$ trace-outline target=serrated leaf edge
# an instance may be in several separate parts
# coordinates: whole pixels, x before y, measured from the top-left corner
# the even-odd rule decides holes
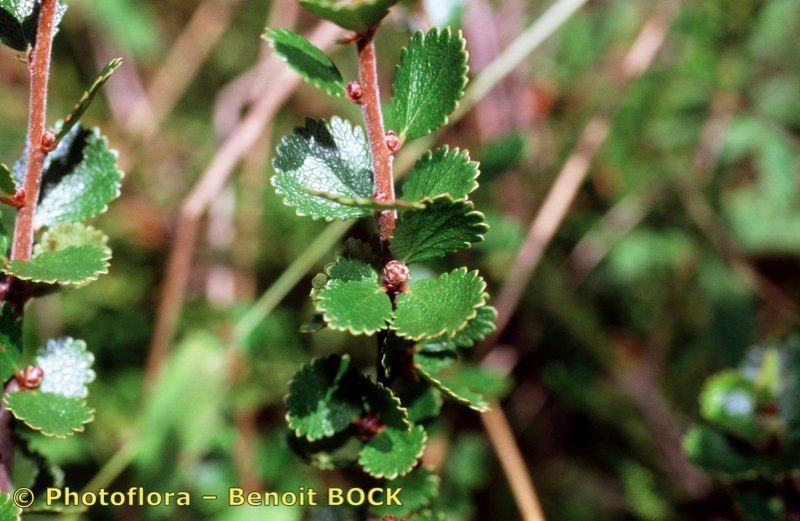
[[[439,197],[448,196],[455,202],[469,199],[469,195],[479,188],[480,184],[478,180],[481,174],[480,166],[480,162],[473,160],[471,157],[468,149],[462,149],[458,147],[451,147],[448,145],[444,145],[438,148],[427,150],[417,161],[414,167],[414,171],[417,170],[424,161],[433,161],[434,156],[440,153],[444,157],[451,153],[461,156],[469,166],[474,168],[475,174],[471,179],[472,183],[472,187],[467,193],[467,195],[459,198],[454,197],[450,194],[446,193],[424,198],[418,202],[423,203]],[[401,188],[401,193],[408,181],[407,179]],[[414,173],[412,171],[409,177]]]
[[[416,426],[422,431],[423,435],[421,447],[417,454],[415,455],[413,463],[405,471],[398,471],[393,473],[371,472],[365,466],[362,461],[363,448],[359,452],[358,463],[365,472],[374,478],[392,480],[406,475],[413,471],[417,463],[424,452],[427,445],[428,439],[427,431],[420,425],[413,425],[407,432],[412,432]]]
[[[64,286],[82,286],[95,281],[101,276],[109,273],[110,261],[114,257],[111,249],[107,247],[101,248],[93,245],[91,247],[102,251],[104,255],[100,260],[105,264],[104,268],[100,271],[94,273],[94,275],[84,278],[79,281],[62,282],[57,279],[45,279],[34,277],[28,277],[17,274],[9,270],[10,264],[7,264],[2,271],[11,275],[19,279],[36,283],[51,284],[56,284]],[[70,248],[76,248],[80,246],[73,246]],[[47,253],[56,253],[54,252],[44,252]],[[65,250],[56,250],[60,252]],[[31,261],[22,261],[26,263]]]
[[[339,279],[330,279],[326,284],[325,288],[317,292],[314,299],[315,309],[318,313],[322,313],[324,321],[329,328],[336,331],[347,332],[354,336],[358,336],[363,335],[370,336],[389,327],[388,325],[393,313],[389,314],[384,327],[373,329],[366,329],[360,330],[349,326],[343,327],[333,324],[334,318],[324,309],[320,309],[319,305],[325,301],[323,294],[325,289],[328,289],[332,283]],[[385,293],[385,289],[378,283],[375,287]],[[350,282],[361,282],[369,280],[363,277],[360,281],[343,281],[343,283]],[[389,299],[388,294],[385,298]]]
[[[285,28],[266,28],[265,32],[262,34],[262,38],[269,44],[270,48],[274,50],[274,54],[280,60],[285,63],[301,77],[305,81],[325,93],[337,97],[343,97],[345,93],[345,87],[344,80],[338,68],[328,54],[308,40],[305,36]],[[299,36],[315,47],[321,52],[326,55],[342,78],[342,87],[338,92],[333,92],[322,86],[320,82],[299,71],[289,63],[288,59],[276,50],[275,46],[275,42],[271,35],[277,33]]]
[[[64,435],[48,432],[40,427],[30,424],[29,420],[20,415],[12,408],[10,406],[7,400],[8,396],[13,393],[5,393],[3,400],[3,404],[14,416],[17,420],[21,421],[33,429],[46,436],[58,439],[65,439],[74,433],[85,432],[85,426],[94,421],[96,410],[88,406],[86,400],[80,400],[86,406],[90,417],[79,426],[72,429],[72,433]],[[25,391],[17,391],[20,392],[27,392]]]
[[[362,374],[363,377],[370,381],[371,384],[376,386],[378,389],[386,392],[390,398],[390,399],[404,414],[404,422],[406,425],[406,432],[410,430],[413,426],[412,422],[408,419],[408,410],[402,403],[399,397],[387,386],[379,382],[378,382],[367,376]]]
[[[420,375],[432,385],[438,389],[444,394],[453,400],[474,410],[481,413],[486,412],[490,409],[488,402],[483,394],[477,392],[486,404],[483,406],[478,405],[463,397],[445,385],[444,385],[442,381],[415,364],[414,367]]]
[[[348,11],[355,11],[359,8],[369,5],[376,5],[381,0],[361,0],[356,3],[349,3],[343,4],[328,0],[300,0],[300,4],[304,7],[314,12],[309,6],[314,4],[323,6],[333,12],[340,13]],[[394,6],[399,0],[395,0],[391,6],[387,7],[386,11],[388,12],[390,7]],[[336,22],[331,21],[331,23],[338,25]]]

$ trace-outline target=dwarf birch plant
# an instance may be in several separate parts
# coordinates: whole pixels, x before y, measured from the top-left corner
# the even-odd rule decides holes
[[[0,0],[0,41],[12,50],[20,53],[30,72],[30,100],[27,138],[22,156],[10,167],[0,164],[0,199],[9,211],[16,211],[13,233],[0,229],[0,248],[2,275],[0,282],[0,375],[5,383],[0,416],[0,491],[6,493],[17,487],[33,487],[33,477],[12,481],[13,464],[24,458],[32,466],[51,471],[51,482],[60,483],[59,473],[25,443],[41,435],[63,438],[83,430],[95,413],[87,404],[88,384],[94,380],[93,357],[84,341],[71,338],[51,339],[38,350],[23,349],[22,330],[27,303],[32,299],[52,292],[87,285],[108,271],[111,254],[106,235],[88,223],[106,210],[109,203],[119,196],[123,174],[117,166],[117,155],[97,128],[85,128],[80,121],[99,89],[122,63],[119,59],[111,61],[78,100],[70,114],[49,126],[46,115],[52,43],[67,6],[56,0]],[[0,499],[0,521],[19,519],[21,512],[5,494]]]
[[[428,424],[438,417],[444,397],[481,412],[489,406],[481,390],[495,376],[462,360],[468,349],[494,331],[495,310],[489,304],[485,281],[477,271],[463,267],[425,279],[419,264],[446,256],[480,242],[488,228],[469,196],[478,186],[479,165],[465,151],[445,146],[424,154],[396,194],[392,159],[405,143],[425,136],[445,125],[463,95],[467,83],[468,57],[462,35],[447,28],[415,33],[402,53],[394,75],[393,94],[384,115],[378,80],[374,35],[396,0],[367,0],[360,2],[300,1],[311,11],[353,33],[343,41],[356,46],[359,78],[348,83],[329,56],[298,34],[284,29],[269,29],[265,36],[277,54],[306,80],[328,95],[345,97],[361,107],[365,129],[337,116],[328,121],[310,119],[279,143],[274,161],[273,186],[298,215],[327,221],[377,218],[377,234],[369,244],[349,238],[331,263],[313,279],[311,297],[317,314],[303,327],[309,331],[327,328],[376,338],[376,370],[363,372],[346,353],[313,360],[300,369],[290,383],[286,404],[291,446],[308,462],[323,469],[356,466],[374,480],[396,480],[392,486],[403,486],[404,506],[377,510],[376,515],[431,519],[443,518],[435,508],[439,477],[418,462],[426,447]]]

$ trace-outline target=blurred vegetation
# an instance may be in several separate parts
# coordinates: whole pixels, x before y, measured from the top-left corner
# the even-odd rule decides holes
[[[748,280],[716,238],[729,237],[738,257],[791,300],[800,298],[800,168],[800,0],[695,0],[684,2],[656,63],[626,94],[588,180],[527,291],[500,344],[516,351],[515,386],[503,403],[551,520],[796,519],[798,506],[769,498],[800,495],[796,479],[781,486],[735,487],[706,474],[681,454],[681,439],[693,423],[704,425],[698,400],[709,376],[742,363],[751,345],[783,341],[795,329],[795,320]],[[102,122],[127,171],[122,199],[101,219],[115,253],[110,275],[85,289],[38,301],[27,334],[31,344],[59,333],[85,339],[97,355],[97,378],[90,401],[98,413],[84,435],[64,440],[37,439],[36,447],[66,471],[67,485],[79,490],[101,471],[99,485],[216,493],[243,481],[277,491],[347,482],[352,476],[312,471],[286,447],[282,400],[290,374],[306,359],[347,349],[366,367],[375,357],[371,343],[327,330],[310,338],[297,330],[311,312],[307,299],[313,269],[237,351],[226,347],[232,325],[326,226],[294,217],[269,186],[271,142],[266,136],[213,204],[190,276],[190,299],[179,317],[180,333],[165,369],[152,389],[144,390],[143,371],[175,220],[182,200],[229,129],[213,123],[224,87],[257,62],[271,1],[236,1],[230,25],[157,136],[142,143],[114,104],[129,105],[139,92],[125,82],[148,84],[197,4],[175,0],[73,0],[56,47],[50,114],[64,113],[109,52],[130,58],[88,115],[87,123]],[[585,123],[614,96],[613,67],[656,5],[655,1],[605,0],[590,2],[465,119],[441,138],[444,143],[469,147],[484,166],[479,201],[492,227],[485,242],[452,262],[481,267],[496,295],[533,215]],[[451,519],[516,519],[514,501],[475,414],[447,405],[433,429],[429,462],[445,469],[439,500]],[[378,40],[379,51],[393,64],[410,29],[433,22],[463,26],[474,60],[487,63],[501,49],[550,3],[535,0],[420,2],[396,10]],[[25,67],[10,50],[0,56],[4,88],[0,94],[0,154],[7,164],[20,155],[27,94]],[[189,509],[92,509],[87,519],[265,519],[262,509],[233,509],[198,501]],[[355,108],[327,100],[303,85],[274,120],[271,134],[284,135],[304,117],[345,113],[358,122]],[[348,519],[348,512],[271,509],[268,519]],[[351,48],[333,52],[346,77],[355,74]],[[712,230],[689,209],[698,199],[716,220]],[[301,11],[298,27],[308,29],[315,19]],[[369,230],[355,228],[353,235],[365,238]],[[381,70],[388,89],[391,69]],[[589,237],[593,247],[575,248]]]

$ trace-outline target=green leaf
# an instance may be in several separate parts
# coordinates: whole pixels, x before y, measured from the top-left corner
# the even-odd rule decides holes
[[[479,412],[483,412],[489,409],[489,404],[482,393],[481,382],[481,378],[474,378],[475,374],[459,374],[464,367],[455,363],[455,353],[440,352],[436,353],[421,352],[414,355],[414,364],[419,373],[428,381],[448,397]]]
[[[438,417],[442,406],[442,397],[440,392],[435,388],[425,382],[412,382],[407,380],[403,380],[398,394],[401,401],[407,410],[409,420],[414,423],[418,423]]]
[[[394,479],[410,472],[423,453],[427,439],[426,431],[420,426],[416,426],[406,432],[388,427],[379,434],[370,439],[364,446],[359,454],[358,463],[366,472],[376,478]]]
[[[370,413],[374,414],[382,423],[393,429],[400,430],[408,430],[411,426],[408,417],[407,411],[403,406],[400,400],[389,388],[378,382],[377,382],[366,376],[362,375],[361,380],[362,382],[361,387],[365,396],[365,401]]]
[[[0,304],[0,379],[4,382],[13,376],[21,367],[22,351],[22,318],[20,314],[15,311],[14,306],[7,302],[4,302]]]
[[[87,246],[91,246],[101,249],[108,249],[108,237],[101,231],[91,226],[80,223],[66,223],[62,224],[58,224],[44,232],[38,242],[34,245],[33,254],[35,256],[48,252],[60,251],[70,247]]]
[[[453,336],[466,327],[467,323],[477,316],[477,310],[485,304],[487,296],[484,292],[486,284],[476,271],[467,272],[466,268],[460,268],[436,278],[410,282],[406,291],[396,298],[396,309],[392,321],[392,327],[399,336],[414,340],[437,337],[441,335]]]
[[[101,71],[95,80],[83,94],[70,113],[64,119],[60,129],[56,136],[57,142],[62,140],[80,120],[91,104],[97,93],[108,80],[115,71],[123,64],[123,58],[115,58],[110,61]]]
[[[370,335],[380,330],[385,329],[392,312],[391,301],[377,278],[354,281],[332,280],[318,293],[315,303],[317,311],[323,313],[324,318],[329,327],[336,330],[347,331],[355,335],[365,334]]]
[[[444,30],[435,28],[426,34],[418,32],[413,36],[407,48],[403,49],[393,85],[393,96],[391,108],[392,128],[404,139],[415,139],[423,136],[446,124],[449,116],[455,109],[465,90],[468,70],[466,44],[460,32],[454,35],[449,28]]]
[[[329,124],[321,120],[306,119],[305,127],[296,128],[294,135],[285,137],[279,146],[273,164],[276,174],[271,180],[276,192],[284,198],[284,204],[293,207],[298,215],[327,220],[363,218],[372,215],[370,209],[338,203],[314,194],[320,192],[345,198],[368,199],[373,197],[373,177],[370,151],[363,130],[338,117],[334,117]]]
[[[477,313],[475,318],[469,321],[467,325],[464,329],[457,333],[453,340],[454,343],[457,347],[466,348],[472,347],[475,343],[482,341],[496,330],[495,322],[497,318],[497,311],[494,307],[486,305],[480,308]]]
[[[38,351],[35,361],[37,366],[43,370],[44,374],[39,390],[44,393],[54,393],[70,398],[85,398],[88,394],[88,384],[94,381],[96,374],[91,368],[94,361],[94,355],[87,350],[86,342],[66,337],[48,341],[46,346]]]
[[[485,223],[483,214],[475,210],[472,201],[454,201],[448,196],[443,196],[434,200],[424,210],[413,210],[404,212],[398,222],[391,244],[391,250],[395,257],[409,264],[443,256],[461,249],[471,247],[472,243],[482,242],[488,227]]]
[[[123,174],[117,166],[117,152],[108,148],[107,140],[95,128],[87,137],[82,159],[73,170],[44,192],[35,215],[35,223],[37,227],[80,221],[93,217],[106,211],[108,203],[119,197]]]
[[[425,199],[433,199],[446,193],[453,199],[465,198],[478,187],[479,163],[470,160],[468,152],[444,146],[433,152],[429,151],[419,160],[402,188],[402,198],[407,201],[419,201]]]
[[[5,394],[4,403],[17,419],[22,421],[31,428],[38,431],[47,436],[63,438],[84,430],[84,425],[92,421],[94,417],[94,411],[88,407],[84,400],[80,398],[70,398],[59,394],[47,393],[39,391],[22,391]]]
[[[17,185],[12,172],[8,166],[0,162],[0,196],[14,196],[17,190]]]
[[[729,479],[751,479],[758,475],[756,468],[758,463],[754,457],[740,453],[722,433],[707,426],[695,426],[688,431],[683,440],[684,451],[692,463],[704,469],[708,473]]]
[[[758,417],[759,399],[758,392],[753,382],[744,377],[741,373],[735,370],[731,370],[717,374],[707,382],[700,396],[700,411],[705,419],[726,431],[749,440],[757,440],[765,437],[768,433],[760,423]]]
[[[345,430],[333,436],[316,441],[308,441],[307,439],[295,436],[289,436],[288,443],[291,449],[311,465],[322,470],[330,470],[348,467],[355,463],[364,443],[350,430]]]
[[[391,505],[384,505],[373,508],[373,513],[380,517],[387,516],[406,517],[428,506],[439,493],[440,478],[432,470],[421,467],[412,472],[391,482],[391,488],[401,489],[398,495],[401,506]]]
[[[41,0],[0,0],[0,41],[12,49],[23,52],[35,44]],[[60,2],[58,2],[54,25],[56,29],[66,10],[66,6]]]
[[[398,2],[398,0],[362,0],[354,2],[347,0],[300,0],[301,5],[320,17],[352,31],[361,32],[374,27],[388,14],[390,8]]]
[[[323,191],[309,191],[311,194],[345,206],[353,206],[375,211],[391,209],[423,209],[427,206],[423,203],[415,202],[410,202],[400,199],[393,202],[376,201],[376,199],[347,197],[328,193]]]
[[[42,253],[34,257],[29,261],[11,261],[3,271],[23,280],[29,280],[35,282],[55,284],[80,285],[96,280],[99,275],[108,273],[110,250],[99,248],[95,246],[73,246],[58,251]]]
[[[317,359],[303,366],[295,375],[289,385],[289,394],[286,399],[287,417],[288,424],[298,437],[305,437],[309,442],[332,436],[350,426],[356,418],[360,417],[363,410],[360,394],[355,388],[358,381],[348,356],[333,355],[326,358]]]
[[[21,508],[17,507],[11,497],[7,494],[0,494],[0,521],[19,521],[21,518]]]
[[[286,29],[268,29],[264,36],[279,57],[309,83],[332,96],[343,96],[345,89],[345,85],[342,75],[329,56],[301,35]]]

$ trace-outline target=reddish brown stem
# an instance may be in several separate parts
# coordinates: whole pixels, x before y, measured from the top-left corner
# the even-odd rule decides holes
[[[13,260],[27,260],[31,257],[34,234],[34,213],[40,190],[43,165],[47,155],[52,149],[53,143],[45,139],[47,100],[54,23],[57,6],[56,0],[42,0],[37,35],[36,45],[30,53],[28,65],[30,74],[30,97],[28,131],[29,145],[27,167],[24,184],[24,205],[17,214],[12,252],[11,256]]]
[[[386,143],[386,133],[383,119],[374,40],[374,29],[360,36],[357,43],[358,53],[359,74],[362,93],[360,100],[363,115],[367,128],[368,139],[372,153],[375,191],[373,198],[377,201],[391,204],[395,202],[395,196],[393,172],[393,155]],[[378,217],[381,241],[385,246],[393,234],[397,217],[396,210],[385,210],[378,213]]]

